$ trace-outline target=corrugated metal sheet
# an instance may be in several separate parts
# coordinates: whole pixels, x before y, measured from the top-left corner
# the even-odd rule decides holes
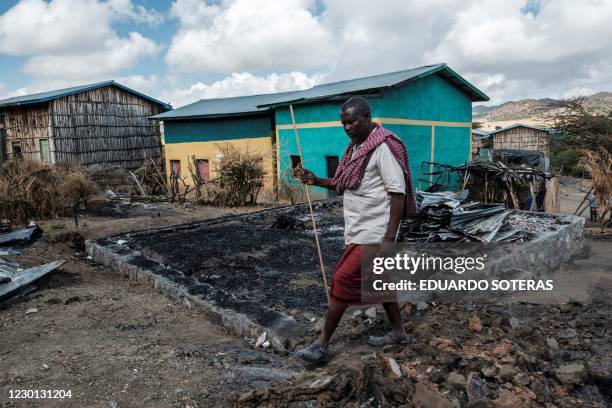
[[[18,264],[6,261],[0,258],[0,275],[6,283],[0,284],[0,300],[12,296],[26,286],[43,277],[62,265],[66,261],[62,260],[55,261],[47,264],[25,269],[22,269]]]
[[[460,88],[474,101],[484,101],[489,100],[487,96],[449,68],[446,64],[436,64],[395,72],[372,76],[319,85],[306,90],[273,94],[215,99],[205,99],[183,107],[152,117],[160,120],[239,115],[246,114],[256,114],[265,112],[275,106],[318,100],[324,100],[329,98],[358,92],[379,91],[380,89],[398,86],[408,81],[415,80],[437,73],[443,76]]]
[[[160,101],[116,82],[112,80],[91,84],[56,90],[40,93],[26,95],[0,100],[0,108],[5,107],[17,106],[33,104],[46,102],[74,94],[84,92],[109,86],[114,86],[132,94],[139,96],[152,102],[161,105],[166,109],[172,109],[171,105]]]

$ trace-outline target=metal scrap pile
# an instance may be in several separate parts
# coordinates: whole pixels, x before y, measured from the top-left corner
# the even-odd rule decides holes
[[[469,192],[466,190],[459,194],[447,191],[431,193],[421,191],[417,192],[417,198],[422,210],[417,217],[403,221],[400,230],[401,239],[406,242],[438,242],[442,241],[481,242],[487,244],[515,240],[522,236],[522,232],[512,227],[509,221],[509,217],[512,212],[508,210],[501,204],[488,204],[476,202],[466,202]]]
[[[62,265],[64,261],[60,260],[34,267],[24,269],[17,263],[4,259],[0,257],[0,301],[12,296],[19,292],[24,288]],[[13,256],[20,255],[26,246],[42,235],[42,230],[35,224],[31,223],[28,227],[0,234],[0,255],[5,256]]]

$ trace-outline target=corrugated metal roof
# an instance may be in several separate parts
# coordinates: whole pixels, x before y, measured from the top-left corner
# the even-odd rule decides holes
[[[543,131],[548,132],[551,130],[547,129],[533,126],[522,124],[517,123],[512,125],[499,129],[489,132],[489,135],[493,135],[497,133],[511,129],[518,127],[523,127],[531,129]]]
[[[473,101],[485,101],[489,99],[487,96],[449,68],[446,64],[436,64],[401,71],[366,77],[325,84],[321,84],[306,90],[273,94],[214,99],[205,99],[168,112],[157,115],[152,118],[163,120],[170,119],[182,119],[204,117],[213,117],[262,113],[275,106],[329,99],[335,96],[341,96],[359,92],[376,91],[382,89],[401,85],[406,82],[419,79],[437,73],[445,77],[468,94]]]
[[[172,109],[170,104],[165,103],[120,84],[112,80],[102,82],[67,88],[45,92],[14,97],[2,100],[0,100],[0,108],[4,107],[19,106],[46,102],[74,94],[93,90],[109,86],[115,86],[125,91],[143,98],[163,106],[166,109]]]
[[[484,137],[489,136],[489,132],[476,129],[472,129],[472,133],[479,136]]]
[[[258,107],[261,105],[273,102],[279,98],[286,95],[298,92],[286,92],[284,93],[259,95],[210,99],[204,99],[177,109],[154,116],[152,118],[163,120],[169,118],[179,118],[216,117],[246,114],[256,114],[272,109],[268,107]]]

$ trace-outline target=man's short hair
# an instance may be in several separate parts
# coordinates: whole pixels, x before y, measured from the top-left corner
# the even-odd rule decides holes
[[[348,109],[353,108],[355,112],[362,114],[364,116],[371,115],[371,108],[369,102],[364,98],[359,96],[355,96],[350,98],[342,105],[341,110],[343,111]]]

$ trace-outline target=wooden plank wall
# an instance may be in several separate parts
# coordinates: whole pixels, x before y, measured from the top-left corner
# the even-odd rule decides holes
[[[549,136],[548,132],[540,130],[520,127],[516,127],[502,132],[496,133],[492,136],[493,140],[493,149],[506,149],[523,150],[544,152],[548,157],[549,153]]]
[[[130,169],[138,168],[144,160],[150,157],[156,160],[160,158],[162,149],[159,124],[147,117],[160,113],[163,109],[158,105],[147,100],[114,87],[107,87],[65,97],[52,101],[50,112],[54,136],[54,153],[56,163],[67,164],[79,163],[86,166],[118,166]]]
[[[6,135],[5,146],[7,155],[9,159],[13,157],[12,148],[13,142],[21,142],[22,156],[40,160],[40,144],[39,139],[44,138],[50,138],[51,130],[50,124],[49,103],[44,103],[35,105],[9,108],[3,110]]]

